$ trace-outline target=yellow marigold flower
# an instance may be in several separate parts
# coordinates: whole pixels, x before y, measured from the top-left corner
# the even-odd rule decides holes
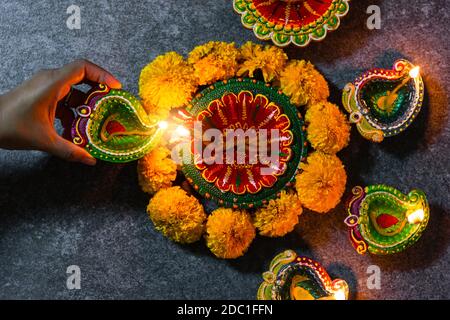
[[[168,149],[160,146],[156,148],[147,154],[138,161],[137,169],[138,173],[138,182],[144,192],[152,194],[162,188],[166,188],[171,186],[176,177],[177,164],[169,158],[170,152]]]
[[[299,198],[302,204],[306,207],[314,211],[321,213],[325,213],[334,208],[339,202],[344,192],[347,178],[345,170],[343,165],[339,158],[335,155],[328,155],[317,151],[308,156],[307,163],[301,163],[302,172],[296,176],[296,187]]]
[[[208,219],[206,226],[206,242],[213,254],[220,258],[229,259],[233,259],[242,256],[247,250],[256,235],[255,228],[252,223],[250,214],[242,210],[234,210],[226,208],[219,208],[212,212]]]
[[[256,70],[261,70],[265,81],[269,82],[279,77],[281,71],[285,66],[288,59],[287,55],[285,54],[283,50],[274,46],[267,45],[263,48],[261,45],[255,44],[249,41],[241,47],[241,57],[243,60],[240,65],[237,75],[240,76],[246,76],[253,77]]]
[[[157,230],[167,237],[174,241],[182,243],[191,243],[199,240],[204,230],[204,223],[207,218],[202,206],[196,198],[188,195],[181,187],[176,186],[159,190],[150,201],[147,210],[148,213]]]
[[[174,52],[169,52],[159,56],[145,67],[141,72],[139,82],[139,93],[143,101],[143,104],[148,113],[157,116],[161,119],[167,118],[170,110],[176,107],[181,107],[189,102],[197,88],[197,84],[196,79],[193,75],[193,70],[184,59],[182,56]]]
[[[298,223],[300,214],[302,213],[302,209],[300,201],[297,195],[293,192],[282,191],[280,197],[274,200],[270,200],[267,206],[256,210],[254,223],[261,235],[271,237],[281,237],[294,230],[295,225]]]
[[[281,73],[280,78],[280,87],[285,94],[290,97],[292,103],[299,106],[316,103],[318,102],[327,100],[329,96],[329,90],[327,82],[323,76],[315,69],[314,65],[303,60],[291,60],[286,67]]]
[[[194,73],[198,80],[200,85],[204,85],[213,83],[217,81],[231,78],[235,76],[237,71],[239,54],[239,50],[236,48],[234,43],[218,42],[212,41],[194,48],[189,55],[188,62],[194,67]]]
[[[350,126],[345,115],[339,110],[338,106],[328,102],[320,102],[310,106],[306,113],[305,119],[308,124],[307,131],[307,137],[314,149],[321,151],[325,153],[334,154],[341,150],[348,145],[350,134]]]

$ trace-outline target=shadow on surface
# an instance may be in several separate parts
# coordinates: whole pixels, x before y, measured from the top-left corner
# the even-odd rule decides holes
[[[60,208],[63,213],[66,207],[78,205],[82,208],[98,207],[103,204],[113,203],[138,208],[145,208],[147,197],[140,189],[137,180],[135,164],[121,165],[114,165],[99,161],[95,167],[90,167],[78,164],[70,163],[52,157],[47,159],[36,169],[32,171],[18,169],[13,171],[0,173],[1,184],[0,189],[3,195],[0,199],[1,212],[4,213],[15,207],[21,209],[19,214],[43,214],[45,208]]]
[[[368,41],[369,35],[372,31],[366,28],[366,22],[369,15],[366,14],[367,7],[370,5],[381,5],[382,0],[375,0],[369,1],[350,1],[350,9],[347,15],[341,19],[340,27],[336,30],[328,33],[324,41],[318,42],[313,41],[305,48],[299,48],[292,46],[285,49],[290,58],[300,59],[304,59],[316,62],[333,62],[337,59],[351,55],[360,48],[363,48]]]

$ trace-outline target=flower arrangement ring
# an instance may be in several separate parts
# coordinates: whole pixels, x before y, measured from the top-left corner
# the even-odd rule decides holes
[[[289,98],[277,89],[264,82],[246,78],[238,78],[218,82],[199,93],[186,108],[192,119],[202,124],[202,130],[215,129],[223,133],[224,141],[227,136],[227,130],[233,130],[242,129],[242,132],[252,128],[257,132],[262,129],[269,133],[274,129],[279,131],[278,138],[269,135],[268,143],[277,138],[279,150],[279,160],[275,163],[265,163],[259,159],[254,162],[249,161],[249,152],[245,153],[245,163],[236,163],[235,158],[233,163],[206,163],[202,156],[202,149],[196,150],[194,137],[190,141],[191,145],[188,152],[183,153],[183,172],[187,179],[203,197],[214,200],[221,206],[239,208],[248,208],[257,207],[267,203],[271,199],[276,198],[279,193],[294,180],[300,163],[307,155],[307,144],[303,121],[300,114],[295,107],[290,103]],[[259,143],[248,137],[246,149]],[[263,168],[268,169],[271,167],[268,174],[261,174]],[[226,155],[228,146],[224,150],[223,159]]]
[[[137,169],[139,185],[150,197],[147,212],[156,229],[170,239],[180,243],[192,243],[204,237],[211,252],[219,259],[234,259],[246,254],[257,234],[267,237],[282,237],[295,229],[304,208],[320,213],[327,213],[338,204],[344,192],[347,178],[345,167],[336,154],[348,145],[350,134],[350,127],[346,118],[337,105],[328,102],[329,90],[327,81],[311,62],[303,60],[290,59],[281,48],[248,42],[239,47],[232,43],[211,41],[194,48],[186,58],[175,52],[169,52],[157,57],[142,69],[139,80],[139,95],[150,120],[157,121],[158,128],[164,131],[157,147],[139,159]]]
[[[349,0],[233,0],[233,6],[235,11],[241,15],[241,21],[244,27],[252,29],[256,37],[262,40],[272,40],[275,45],[283,47],[292,43],[297,46],[304,47],[308,45],[312,40],[316,41],[320,41],[324,39],[329,31],[336,30],[340,24],[340,18],[344,17],[349,11]]]

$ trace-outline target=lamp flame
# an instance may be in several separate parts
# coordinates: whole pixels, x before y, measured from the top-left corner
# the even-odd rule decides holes
[[[190,131],[185,127],[181,125],[180,125],[176,127],[175,131],[178,136],[182,137],[186,137],[190,135]]]
[[[420,71],[420,67],[416,66],[417,67],[412,68],[409,73],[409,75],[411,78],[415,78],[419,76]]]
[[[336,291],[333,293],[335,301],[336,300],[346,300],[346,295],[345,290],[344,288],[340,288],[340,289]]]
[[[416,224],[422,222],[424,219],[424,211],[423,209],[419,209],[415,211],[408,215],[408,222],[411,224]]]
[[[169,125],[167,121],[160,121],[158,124],[159,128],[162,129],[167,129]]]

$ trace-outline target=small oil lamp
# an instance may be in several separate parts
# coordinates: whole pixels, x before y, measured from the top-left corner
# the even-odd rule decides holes
[[[338,279],[332,280],[325,269],[317,262],[307,257],[298,256],[293,250],[287,250],[282,253],[278,254],[271,262],[269,271],[265,272],[263,275],[264,282],[260,285],[257,296],[257,300],[348,300],[349,289],[347,284],[344,280]]]
[[[101,84],[97,87],[93,87],[87,94],[83,104],[74,109],[74,118],[71,128],[71,139],[75,144],[85,148],[93,157],[106,161],[117,163],[123,163],[139,159],[157,145],[163,133],[169,127],[166,121],[156,122],[150,120],[146,112],[138,100],[127,91],[112,89],[105,85]]]
[[[347,84],[343,92],[343,104],[345,108],[350,114],[350,122],[355,123],[359,132],[365,138],[377,142],[383,141],[385,137],[393,136],[402,132],[410,125],[421,109],[424,93],[424,86],[423,81],[420,75],[420,67],[414,66],[411,62],[402,59],[397,61],[392,70],[376,69],[367,72],[355,80],[355,82]]]
[[[412,190],[409,194],[405,195],[396,189],[385,185],[374,185],[363,188],[359,186],[355,187],[352,191],[353,195],[347,206],[348,216],[345,220],[345,222],[349,228],[349,237],[351,242],[355,249],[359,254],[363,254],[368,251],[373,254],[390,254],[402,251],[416,242],[420,237],[427,225],[429,218],[429,206],[425,194],[419,190]]]

